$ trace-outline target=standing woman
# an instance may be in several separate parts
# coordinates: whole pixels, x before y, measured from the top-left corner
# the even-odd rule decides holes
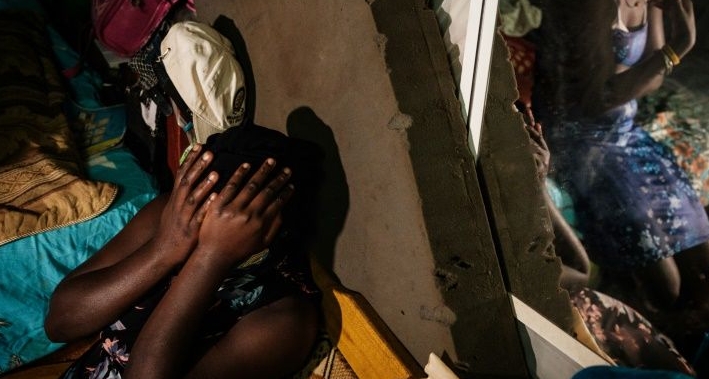
[[[669,150],[652,139],[634,120],[637,110],[636,99],[656,90],[694,45],[696,36],[692,0],[582,0],[571,2],[544,0],[545,21],[541,29],[538,76],[535,87],[534,111],[545,127],[552,160],[551,176],[572,196],[578,216],[579,228],[591,260],[612,276],[632,277],[639,287],[642,301],[652,309],[665,311],[690,309],[709,316],[709,220],[686,176]],[[707,316],[698,316],[697,321],[706,323]]]

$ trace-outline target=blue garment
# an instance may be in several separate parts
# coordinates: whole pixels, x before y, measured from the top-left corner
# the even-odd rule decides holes
[[[657,142],[634,121],[637,111],[637,101],[631,100],[593,119],[570,116],[581,112],[569,112],[564,119],[551,123],[555,126],[547,129],[547,140],[551,153],[553,166],[550,175],[573,199],[577,218],[577,225],[592,261],[608,269],[626,269],[647,265],[709,240],[709,220],[686,174],[676,163],[676,158],[670,150]],[[613,42],[617,63],[632,65],[641,59],[647,36],[647,23],[633,31],[614,29]]]
[[[567,121],[562,124],[563,130],[550,130],[548,141],[554,164],[553,177],[572,197],[576,211],[578,226],[592,261],[607,268],[625,269],[649,264],[701,243],[709,239],[709,221],[695,191],[691,186],[686,174],[677,164],[671,150],[655,141],[639,126],[631,123],[609,124],[574,121]]]
[[[635,30],[626,30],[618,28],[613,29],[613,49],[616,61],[616,63],[631,66],[638,62],[641,58],[645,49],[647,38],[648,25],[646,21],[641,27]]]

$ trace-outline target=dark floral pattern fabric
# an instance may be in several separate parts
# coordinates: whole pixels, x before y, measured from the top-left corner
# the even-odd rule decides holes
[[[671,368],[687,374],[694,374],[694,370],[683,356],[679,353],[671,340],[664,334],[656,330],[648,320],[634,309],[619,300],[592,289],[584,288],[569,292],[573,306],[579,311],[586,327],[600,348],[617,364],[621,366],[640,368],[656,368],[660,365],[667,369]]]
[[[709,239],[709,221],[697,194],[684,170],[680,168],[671,150],[653,139],[643,128],[633,122],[634,106],[633,102],[627,106],[617,110],[621,123],[607,123],[602,120],[564,122],[559,129],[548,130],[547,138],[552,158],[552,170],[549,176],[572,198],[578,228],[591,260],[606,269],[617,270],[640,267],[675,254]]]

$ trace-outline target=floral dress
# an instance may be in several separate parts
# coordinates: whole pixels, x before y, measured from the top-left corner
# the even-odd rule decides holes
[[[590,258],[593,262],[610,270],[625,270],[647,265],[709,240],[709,219],[686,173],[677,163],[677,159],[669,148],[653,139],[635,120],[638,110],[638,101],[632,100],[592,119],[575,116],[581,112],[570,109],[547,130],[546,138],[550,150],[552,162],[550,177],[569,194],[573,201],[577,224]],[[616,62],[631,66],[640,60],[647,36],[647,24],[633,31],[614,30],[614,51]]]
[[[249,312],[285,296],[294,294],[315,298],[319,293],[303,261],[297,261],[288,256],[276,260],[265,250],[234,269],[229,277],[224,280],[214,297],[215,306],[211,307],[197,337],[206,344],[221,337],[242,317]],[[63,373],[62,379],[78,378],[99,379],[120,379],[124,369],[130,358],[130,352],[143,326],[168,289],[173,275],[160,283],[137,304],[116,321],[101,331],[98,341]]]

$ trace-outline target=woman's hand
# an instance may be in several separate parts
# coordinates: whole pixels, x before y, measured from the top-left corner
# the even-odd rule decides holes
[[[668,44],[681,59],[693,48],[696,41],[696,27],[692,0],[650,0],[651,4],[661,8],[668,18],[670,29]]]
[[[200,226],[206,212],[207,204],[206,199],[217,178],[217,174],[212,172],[200,183],[196,183],[213,158],[213,154],[209,152],[200,155],[202,145],[196,144],[189,153],[185,161],[180,167],[177,172],[172,192],[168,201],[163,210],[160,221],[160,226],[155,237],[157,242],[166,246],[170,246],[170,253],[176,264],[182,263],[196,245]]]
[[[539,180],[543,182],[546,178],[548,174],[550,161],[550,153],[546,142],[542,134],[542,127],[540,123],[536,122],[532,113],[528,108],[524,115],[525,127],[530,137],[530,146],[537,170]]]
[[[246,163],[239,167],[218,195],[214,194],[208,200],[209,206],[199,234],[199,251],[211,255],[225,265],[230,266],[267,247],[273,240],[282,222],[280,211],[293,194],[293,186],[287,183],[292,172],[287,167],[266,185],[267,178],[275,166],[275,161],[269,158],[242,188],[243,183],[250,168]]]

